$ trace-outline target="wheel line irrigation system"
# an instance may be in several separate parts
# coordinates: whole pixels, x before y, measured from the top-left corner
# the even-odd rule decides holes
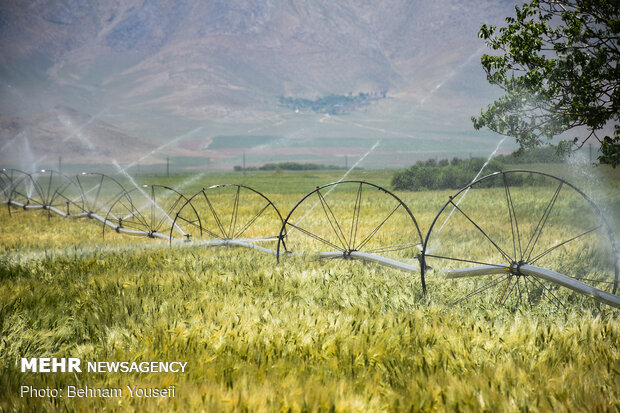
[[[614,234],[598,206],[578,188],[557,176],[529,170],[515,170],[495,172],[473,181],[450,197],[437,214],[424,237],[411,209],[397,195],[382,187],[365,181],[343,180],[318,187],[300,199],[285,217],[265,194],[244,185],[228,184],[205,187],[190,197],[164,185],[136,185],[127,191],[116,178],[100,173],[84,173],[69,177],[51,170],[29,173],[14,169],[2,169],[0,173],[0,194],[11,215],[32,209],[41,209],[68,218],[89,218],[101,222],[103,236],[110,232],[168,240],[171,245],[235,246],[255,249],[276,256],[278,263],[285,256],[300,256],[317,259],[341,259],[366,261],[412,273],[419,273],[423,292],[427,293],[426,276],[431,268],[428,262],[445,267],[458,262],[462,267],[436,270],[447,279],[480,279],[473,290],[463,296],[459,302],[497,287],[500,291],[497,301],[504,305],[511,295],[519,302],[531,305],[537,295],[559,307],[563,305],[554,288],[560,286],[620,309],[618,290],[620,261]],[[570,276],[546,267],[545,257],[570,243],[583,242],[590,243],[594,232],[604,237],[609,264],[605,275],[594,279],[578,275]],[[559,196],[570,192],[570,206],[576,210],[579,205],[597,219],[585,231],[577,231],[535,255],[535,248],[558,207]],[[459,205],[469,190],[478,188],[496,188],[505,194],[505,203],[501,213],[507,217],[507,227],[495,232],[481,227],[480,220],[472,216],[479,207],[466,211]],[[462,225],[470,226],[487,248],[478,254],[461,252],[436,253],[442,242],[437,239],[455,210]],[[517,187],[528,181],[534,189],[542,179],[553,189],[552,196],[539,196],[550,201],[542,203],[542,214],[529,205],[527,211],[541,218],[530,227],[530,237],[525,237],[523,214],[517,213]],[[346,188],[355,199],[345,219],[337,214],[325,197],[336,188]],[[374,217],[366,206],[373,202],[386,214]],[[361,230],[360,221],[372,220],[371,230]],[[271,234],[254,228],[259,226],[272,228]],[[264,247],[262,243],[277,243],[276,249]],[[398,230],[388,229],[388,221],[397,226]],[[506,242],[499,242],[497,237],[504,237]]]

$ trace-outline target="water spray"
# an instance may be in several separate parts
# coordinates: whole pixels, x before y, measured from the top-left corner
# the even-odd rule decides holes
[[[496,147],[476,175],[472,180],[469,185],[475,182],[480,176],[483,171],[496,154],[504,141],[508,138],[505,137],[499,141]],[[470,185],[464,192],[450,212],[449,214],[440,227],[437,232],[439,233],[444,227],[458,206],[465,197],[471,188]]]

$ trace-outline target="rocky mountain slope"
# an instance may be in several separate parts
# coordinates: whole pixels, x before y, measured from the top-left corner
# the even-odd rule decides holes
[[[42,0],[1,2],[0,10],[0,109],[4,115],[27,117],[63,104],[93,116],[101,111],[106,121],[125,131],[159,143],[199,126],[212,125],[212,131],[227,125],[248,125],[247,129],[277,121],[291,109],[281,106],[282,98],[317,99],[330,95],[353,96],[363,93],[382,95],[385,101],[373,103],[373,112],[394,114],[425,101],[445,79],[451,78],[457,68],[477,53],[481,43],[476,35],[481,22],[500,22],[511,10],[513,2],[488,0],[439,0],[432,2],[417,0],[356,1],[300,0],[240,1],[103,0],[95,2]],[[438,106],[460,110],[465,101],[486,101],[455,90],[455,96]],[[479,72],[465,83],[478,85],[489,93],[483,77]]]

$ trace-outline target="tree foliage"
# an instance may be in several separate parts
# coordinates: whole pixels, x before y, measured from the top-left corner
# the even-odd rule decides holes
[[[600,161],[617,166],[620,162],[620,102],[618,58],[620,54],[620,0],[534,0],[529,3],[515,7],[516,16],[505,18],[507,25],[498,29],[495,25],[482,25],[479,34],[496,53],[482,56],[481,62],[490,83],[501,87],[505,94],[472,119],[475,129],[486,127],[501,134],[515,137],[522,149],[541,145],[544,141],[574,128],[584,129],[588,132],[569,141],[564,141],[561,146],[564,150],[577,149],[593,137],[601,143]],[[613,136],[600,136],[603,129],[613,126]]]
[[[474,158],[467,160],[463,160],[458,158],[454,158],[449,162],[445,159],[438,162],[434,159],[418,162],[407,169],[397,172],[393,177],[391,183],[392,188],[396,190],[401,190],[420,191],[442,189],[459,189],[470,183],[472,179],[482,168],[486,161],[484,158]],[[489,173],[499,171],[503,169],[503,164],[495,160],[491,160],[484,168],[485,172]],[[492,184],[492,180],[487,182]]]
[[[440,160],[430,159],[426,161],[419,161],[407,169],[397,172],[393,177],[391,183],[392,188],[396,190],[419,191],[453,189],[460,189],[471,183],[473,178],[482,176],[507,169],[504,164],[506,160],[513,162],[520,159],[511,155],[499,156],[495,159],[488,160],[478,157],[467,159],[454,158],[449,161],[445,159]],[[517,175],[511,178],[511,186],[531,186],[543,184],[545,179],[532,173],[529,177]],[[483,187],[504,186],[503,181],[490,179],[478,183],[477,187]]]

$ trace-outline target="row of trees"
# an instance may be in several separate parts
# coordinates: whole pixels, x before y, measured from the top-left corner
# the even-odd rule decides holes
[[[454,158],[450,161],[446,159],[438,161],[434,160],[420,161],[409,168],[394,174],[391,184],[395,190],[405,190],[418,191],[448,189],[460,189],[471,183],[481,170],[485,172],[481,176],[507,169],[504,163],[497,159],[487,160],[483,158],[473,158],[466,160]],[[514,174],[511,178],[510,186],[533,185],[541,184],[544,180],[543,176]],[[476,184],[480,187],[503,186],[503,179],[489,179]],[[511,154],[505,157],[512,157]]]
[[[284,162],[279,163],[267,163],[259,167],[248,167],[244,169],[247,171],[272,171],[279,170],[300,171],[323,170],[333,170],[342,169],[344,168],[332,165],[326,165],[310,163]],[[238,172],[243,171],[243,167],[238,165],[234,166],[234,171]]]
[[[439,161],[432,159],[425,161],[420,161],[408,168],[395,174],[390,185],[396,190],[405,190],[418,191],[442,189],[459,189],[470,183],[472,179],[482,168],[486,161],[484,158],[474,158],[466,160],[455,158],[450,161],[446,159]],[[489,173],[505,169],[503,164],[493,158],[485,168],[485,172]]]

